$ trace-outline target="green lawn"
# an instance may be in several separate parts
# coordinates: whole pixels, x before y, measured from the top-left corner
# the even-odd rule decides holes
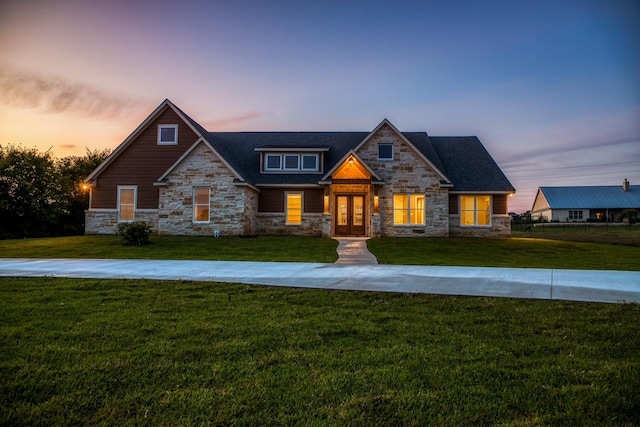
[[[464,238],[375,238],[368,241],[368,247],[381,263],[390,264],[475,266],[617,270],[640,270],[640,233],[587,233],[589,241],[578,241],[585,233],[548,232],[517,233],[517,237],[500,239]],[[170,236],[151,236],[152,245],[140,247],[121,245],[119,237],[114,236],[75,236],[69,237],[11,240],[0,240],[0,257],[49,258],[96,258],[232,260],[317,262],[334,262],[337,258],[336,250],[337,242],[329,238],[283,236],[248,238],[225,237],[221,238]]]
[[[0,240],[0,257],[47,258],[84,258],[107,259],[172,259],[176,260],[193,259],[197,260],[260,261],[323,262],[331,263],[337,260],[336,248],[338,244],[335,240],[327,238],[287,236],[270,236],[251,238],[229,237],[215,238],[209,237],[165,236],[150,236],[151,244],[146,246],[122,246],[120,237],[105,235],[89,235],[81,236],[11,240]]]
[[[503,239],[449,238],[421,239],[377,238],[368,241],[368,249],[377,256],[379,263],[387,264],[471,266],[544,268],[567,269],[607,270],[623,270],[640,271],[640,246],[632,246],[550,239],[512,237]]]
[[[214,283],[34,278],[2,278],[0,288],[0,425],[68,425],[91,424],[116,425],[466,425],[640,425],[640,306],[636,304],[590,304],[570,302],[351,292],[259,287]]]

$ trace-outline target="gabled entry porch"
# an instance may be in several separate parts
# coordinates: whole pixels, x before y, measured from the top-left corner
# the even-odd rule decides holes
[[[331,220],[331,236],[342,237],[372,237],[373,217],[378,214],[376,210],[378,204],[374,203],[377,185],[384,184],[375,173],[354,153],[350,152],[336,168],[328,173],[324,178],[323,183],[328,185],[326,197],[330,202],[329,213]]]

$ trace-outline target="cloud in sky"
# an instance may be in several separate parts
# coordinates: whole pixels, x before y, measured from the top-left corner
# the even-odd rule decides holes
[[[139,106],[140,102],[131,98],[109,91],[102,90],[96,87],[71,82],[59,77],[24,71],[0,71],[0,102],[9,106],[27,109],[32,109],[51,114],[71,113],[90,118],[112,118],[125,113]]]
[[[253,111],[237,116],[220,119],[212,120],[205,121],[201,123],[204,128],[210,131],[215,131],[229,128],[232,126],[240,126],[244,123],[260,118],[263,114]]]

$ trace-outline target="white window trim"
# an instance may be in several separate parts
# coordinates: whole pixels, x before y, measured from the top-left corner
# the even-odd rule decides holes
[[[278,154],[266,153],[264,157],[264,170],[267,171],[281,171],[283,166],[283,159],[281,154]],[[268,161],[269,157],[276,157],[280,159],[280,166],[277,168],[270,168],[268,165]]]
[[[210,223],[211,217],[211,187],[196,186],[198,187],[193,187],[192,196],[193,203],[192,204],[192,222],[197,224],[201,224]],[[200,205],[196,203],[196,190],[206,189],[208,192],[208,220],[196,220],[196,206],[206,206],[204,205]]]
[[[282,164],[283,170],[288,171],[300,171],[301,169],[301,159],[299,154],[283,154],[282,157]],[[286,162],[287,158],[296,158],[297,160],[297,166],[294,168],[290,168],[286,166]]]
[[[285,224],[287,225],[298,226],[302,225],[302,217],[304,213],[304,192],[300,192],[289,191],[285,192]],[[288,221],[288,196],[291,195],[300,195],[300,201],[301,205],[300,210],[300,223],[292,223]]]
[[[392,196],[393,227],[407,227],[426,226],[426,196],[422,193],[394,193],[393,196],[408,196],[408,205],[406,209],[402,209],[407,211],[408,215],[408,223],[404,224],[395,223],[395,211],[396,213],[395,205],[395,201]],[[411,196],[423,196],[423,204],[422,213],[423,223],[411,223]]]
[[[393,161],[395,153],[394,146],[392,143],[379,143],[377,147],[377,160],[382,161]],[[390,146],[391,148],[391,157],[386,158],[381,158],[380,155],[380,147],[382,146]]]
[[[487,196],[486,194],[463,194],[465,195],[460,195],[458,201],[460,221],[460,227],[464,227],[469,228],[473,227],[478,228],[490,228],[492,225],[493,197],[489,194],[489,224],[478,225],[478,207],[477,205],[478,197]],[[462,224],[463,215],[462,214],[463,211],[462,206],[462,197],[473,197],[474,201],[474,224],[470,225]]]
[[[317,154],[301,154],[300,157],[300,170],[305,171],[319,172],[319,155]],[[304,157],[314,157],[315,159],[315,165],[317,165],[313,168],[304,168]]]
[[[118,185],[117,188],[117,223],[130,223],[135,222],[135,218],[137,209],[137,185]],[[133,218],[132,220],[121,220],[121,190],[134,190]]]
[[[157,145],[177,145],[178,143],[178,125],[176,124],[160,124],[158,126],[157,141]],[[175,131],[175,140],[173,141],[161,141],[161,133],[163,128],[173,128]]]
[[[263,168],[263,172],[269,172],[292,173],[300,172],[313,173],[322,173],[320,165],[320,155],[317,153],[297,153],[266,153],[262,156],[261,161]],[[315,157],[316,163],[315,161],[316,166],[312,169],[303,167],[303,157]],[[297,168],[290,168],[286,167],[286,157],[297,157]],[[268,162],[269,157],[276,157],[280,158],[280,167],[277,168],[269,167]]]

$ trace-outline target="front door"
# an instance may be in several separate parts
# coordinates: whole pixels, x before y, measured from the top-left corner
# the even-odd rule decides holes
[[[336,195],[335,212],[334,218],[335,224],[335,234],[338,236],[361,236],[365,235],[365,195],[350,195]]]

